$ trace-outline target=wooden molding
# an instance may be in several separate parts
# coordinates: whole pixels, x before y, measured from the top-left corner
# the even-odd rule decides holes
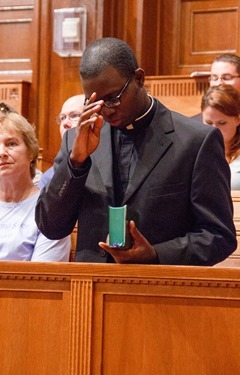
[[[4,348],[0,353],[0,360],[6,374],[19,374],[34,373],[34,375],[51,374],[82,375],[110,375],[114,374],[129,375],[168,373],[170,367],[175,375],[186,373],[200,375],[210,369],[210,373],[222,374],[222,369],[230,368],[230,373],[239,373],[240,367],[238,359],[240,292],[240,268],[174,266],[67,263],[0,262],[0,332]],[[221,342],[220,348],[224,347],[224,357],[221,350],[216,348],[216,342]]]
[[[145,86],[149,94],[157,98],[167,107],[172,110],[183,114],[190,117],[199,113],[200,112],[202,95],[206,92],[209,86],[208,80],[207,76],[194,77],[184,76],[179,75],[177,76],[146,76],[145,81]]]

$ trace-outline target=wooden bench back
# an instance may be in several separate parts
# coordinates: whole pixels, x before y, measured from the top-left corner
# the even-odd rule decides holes
[[[236,190],[232,190],[231,192],[233,204],[234,215],[233,217],[236,230],[236,234],[238,243],[237,248],[233,254],[232,254],[226,259],[222,262],[216,265],[216,267],[240,267],[240,191]]]
[[[209,86],[208,78],[205,76],[201,77],[179,76],[145,76],[145,86],[149,94],[157,98],[167,107],[172,110],[183,114],[190,117],[195,115],[201,112],[201,100],[203,95],[207,90]]]
[[[237,238],[238,242],[238,246],[237,249],[232,256],[232,257],[236,257],[240,259],[240,191],[238,190],[232,190],[231,195],[232,195],[234,214],[234,222],[236,229]]]

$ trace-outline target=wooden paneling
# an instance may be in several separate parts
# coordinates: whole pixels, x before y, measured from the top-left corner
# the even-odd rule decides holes
[[[102,1],[93,0],[91,2],[84,0],[79,3],[79,0],[52,0],[44,0],[42,6],[41,13],[39,14],[41,27],[40,32],[40,37],[41,43],[40,52],[39,105],[39,139],[40,145],[43,149],[43,168],[44,170],[51,165],[60,147],[61,141],[58,126],[55,119],[60,112],[63,102],[70,96],[82,93],[79,75],[79,69],[80,57],[60,57],[54,52],[52,47],[53,43],[53,13],[54,9],[83,6],[86,6],[87,12],[87,43],[96,38],[102,36]]]
[[[240,191],[236,190],[232,190],[231,193],[233,204],[234,215],[233,217],[236,230],[237,242],[237,248],[234,253],[233,253],[226,259],[220,263],[217,264],[216,267],[240,267]]]
[[[216,55],[224,53],[233,53],[240,54],[239,23],[239,16],[240,0],[230,0],[226,1],[220,0],[174,0],[170,2],[163,0],[165,5],[164,10],[164,16],[162,19],[164,23],[164,31],[170,28],[164,41],[164,51],[163,59],[162,74],[187,74],[196,71],[209,70],[212,60]]]
[[[121,1],[117,0],[105,0],[104,5],[103,32],[103,36],[110,36],[119,38],[125,40],[135,52],[139,65],[144,68],[147,75],[156,75],[160,74],[159,65],[160,67],[159,61],[160,59],[159,50],[161,43],[161,0],[125,0]]]
[[[76,249],[77,243],[77,225],[79,224],[76,224],[71,234],[71,247],[69,259],[70,262],[74,262],[75,260]]]
[[[29,121],[36,124],[40,146],[43,150],[43,170],[51,165],[60,146],[61,140],[55,119],[58,114],[63,103],[68,97],[82,92],[79,76],[79,69],[80,57],[59,57],[53,50],[53,10],[59,8],[85,6],[87,10],[87,44],[97,38],[104,36],[111,36],[121,38],[131,46],[137,57],[139,64],[148,76],[171,75],[189,75],[194,71],[209,71],[212,60],[218,53],[229,52],[240,54],[239,29],[239,14],[240,0],[163,0],[40,0],[0,0],[0,30],[1,34],[0,57],[0,80],[27,81],[31,82],[28,105]]]
[[[239,45],[239,39],[238,34],[233,32],[233,30],[238,30],[239,14],[239,6],[240,2],[235,0],[228,0],[223,7],[222,1],[210,1],[206,2],[192,1],[182,1],[180,12],[179,39],[179,60],[178,65],[183,67],[186,65],[195,65],[200,63],[203,61],[202,56],[208,55],[212,62],[212,60],[214,55],[228,52],[235,53],[238,51]],[[222,27],[222,20],[224,20],[224,27]],[[188,43],[184,42],[188,39]]]
[[[36,14],[39,10],[37,1],[31,0],[20,0],[16,1],[12,0],[7,1],[1,0],[0,3],[0,32],[1,36],[0,55],[0,80],[19,81],[26,81],[32,83],[29,87],[29,95],[28,100],[23,104],[27,111],[23,112],[28,114],[28,120],[35,123],[38,129],[37,109],[38,107],[37,99],[38,101],[38,54],[39,48],[38,25],[38,18]]]
[[[0,331],[2,346],[0,353],[0,361],[3,375],[24,375],[28,374],[41,375],[150,375],[163,374],[186,375],[239,374],[240,364],[238,359],[240,295],[240,268],[180,267],[137,265],[112,265],[67,263],[0,262]]]
[[[2,101],[8,104],[21,114],[28,119],[29,117],[29,111],[28,104],[29,100],[30,82],[22,81],[16,81],[9,82],[11,81],[4,82],[6,81],[0,81],[0,101]]]
[[[32,75],[32,61],[31,61],[33,45],[34,41],[28,36],[33,34],[32,21],[33,21],[34,1],[19,1],[17,6],[16,2],[10,1],[6,2],[2,1],[0,3],[0,22],[1,44],[0,74],[5,74],[9,76],[14,75],[17,73],[29,78],[31,81]]]
[[[202,96],[209,86],[207,77],[200,77],[192,78],[188,76],[178,75],[180,76],[146,76],[145,81],[145,86],[148,92],[153,96],[157,98],[168,108],[172,110],[183,114],[190,117],[195,115],[201,112],[201,102]]]
[[[213,58],[218,54],[227,52],[236,53],[240,52],[239,33],[239,12],[240,0],[196,0],[131,0],[124,0],[120,2],[116,0],[104,0],[103,36],[115,36],[128,42],[135,52],[140,66],[144,68],[147,75],[168,75],[189,74],[195,71],[209,70]],[[224,19],[224,28],[222,26]]]
[[[57,8],[64,8],[86,6],[87,10],[87,42],[102,36],[103,8],[103,0],[94,0],[90,2],[86,0],[82,0],[80,5],[79,0],[11,0],[0,0],[0,29],[2,42],[0,48],[0,80],[28,80],[31,84],[30,88],[29,99],[26,103],[28,107],[29,121],[36,125],[40,146],[43,150],[43,170],[51,165],[60,146],[61,142],[58,126],[55,119],[59,112],[63,103],[68,97],[82,92],[79,76],[79,57],[69,58],[62,58],[53,52],[53,11]]]
[[[239,20],[238,8],[234,6],[229,7],[230,3],[228,3],[228,8],[217,8],[198,10],[193,9],[190,15],[191,17],[191,30],[189,30],[191,37],[190,36],[189,51],[191,56],[197,58],[202,54],[232,52],[236,53],[238,49],[238,37],[237,33],[233,33],[232,30],[238,30],[238,18]],[[183,45],[184,49],[181,50],[182,56],[180,53],[180,63],[184,63],[184,51],[186,54],[186,46]],[[186,23],[186,19],[183,15],[181,25]],[[224,18],[224,31],[222,27],[222,21]],[[188,33],[186,29],[186,35],[183,34],[183,39]],[[212,28],[214,24],[214,33],[212,33]],[[212,37],[206,38],[207,34]],[[199,32],[199,30],[204,30],[204,32]]]
[[[232,190],[231,193],[233,202],[234,214],[234,222],[235,224],[237,237],[238,243],[237,249],[231,257],[239,258],[240,260],[240,191],[234,190]]]

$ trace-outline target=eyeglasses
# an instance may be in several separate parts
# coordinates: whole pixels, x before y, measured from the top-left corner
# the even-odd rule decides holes
[[[216,82],[220,80],[226,83],[229,83],[234,80],[234,78],[240,77],[240,75],[239,75],[224,74],[220,76],[216,75],[213,75],[209,77],[209,81],[212,82]]]
[[[77,124],[80,118],[81,114],[81,113],[77,111],[72,111],[74,112],[70,112],[68,115],[64,114],[60,114],[56,119],[57,123],[60,124],[68,118],[73,124]]]
[[[119,106],[121,103],[121,98],[124,92],[127,88],[133,76],[132,74],[128,79],[127,81],[123,87],[120,92],[117,96],[110,99],[104,100],[104,106],[108,107],[106,108],[111,108]],[[84,102],[84,104],[86,104],[88,99],[86,98]]]

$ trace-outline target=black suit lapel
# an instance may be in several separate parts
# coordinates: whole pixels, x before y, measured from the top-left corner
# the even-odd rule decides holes
[[[168,150],[172,143],[171,138],[166,134],[173,132],[174,130],[170,111],[168,110],[159,103],[153,119],[149,127],[139,153],[139,158],[132,178],[129,182],[123,202],[124,205],[127,201],[146,178],[151,172],[154,167]]]

